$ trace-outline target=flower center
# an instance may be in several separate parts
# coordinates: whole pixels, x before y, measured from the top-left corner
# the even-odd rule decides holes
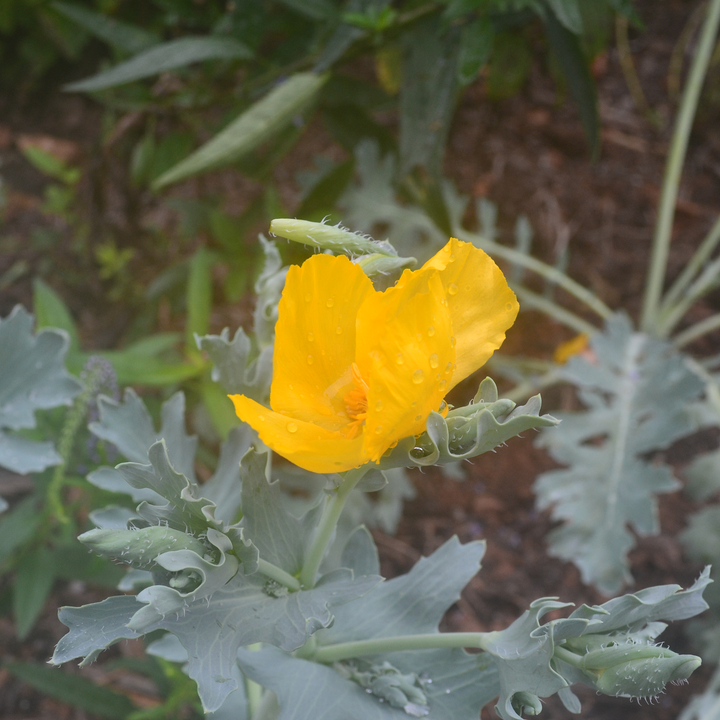
[[[348,426],[345,434],[348,439],[352,439],[356,437],[361,427],[365,422],[367,415],[368,402],[367,401],[368,385],[364,380],[356,363],[353,363],[351,367],[352,378],[356,386],[348,392],[343,399],[345,406],[347,416],[351,421]]]

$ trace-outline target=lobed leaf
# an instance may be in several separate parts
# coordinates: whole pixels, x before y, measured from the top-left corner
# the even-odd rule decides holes
[[[538,509],[552,508],[552,517],[564,523],[549,535],[550,553],[560,558],[573,561],[580,569],[585,582],[594,584],[609,595],[631,579],[626,555],[635,542],[628,525],[642,536],[658,532],[657,494],[674,490],[679,486],[668,466],[648,460],[645,454],[668,446],[679,437],[694,430],[686,405],[702,391],[702,382],[686,367],[682,356],[665,343],[634,332],[626,316],[618,315],[609,320],[605,331],[594,336],[590,342],[596,358],[594,363],[576,356],[569,361],[563,376],[578,386],[580,398],[588,408],[585,412],[559,413],[559,419],[564,421],[557,430],[543,432],[538,442],[557,461],[569,467],[542,474],[535,483]]]

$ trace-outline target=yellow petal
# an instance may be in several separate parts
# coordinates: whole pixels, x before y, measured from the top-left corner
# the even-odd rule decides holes
[[[344,256],[315,255],[300,266],[290,267],[280,303],[275,342],[270,404],[274,410],[288,413],[299,419],[322,425],[333,431],[347,424],[342,400],[352,382],[350,369],[355,357],[355,327],[358,310],[366,298],[375,293],[371,282],[359,266],[353,264]]]
[[[358,467],[369,460],[363,451],[363,441],[362,434],[349,441],[342,433],[324,428],[305,421],[275,412],[242,395],[228,396],[233,401],[238,417],[256,430],[263,442],[280,455],[298,466],[315,473],[328,473],[341,472]]]
[[[432,270],[413,273],[403,285],[369,297],[362,307],[358,316],[357,362],[369,386],[368,399],[368,414],[365,427],[365,448],[371,460],[377,460],[398,439],[423,432],[427,418],[431,410],[438,410],[452,380],[454,352],[450,342],[451,323],[440,274]]]
[[[502,272],[491,258],[483,251],[470,244],[451,238],[447,245],[425,264],[421,270],[428,268],[438,268],[447,297],[456,345],[455,351],[456,370],[452,382],[453,386],[482,366],[500,346],[505,338],[505,333],[515,321],[519,308],[515,295],[508,285]]]

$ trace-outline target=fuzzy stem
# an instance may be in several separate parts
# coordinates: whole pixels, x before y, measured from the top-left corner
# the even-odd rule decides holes
[[[710,0],[709,6],[695,57],[687,81],[669,151],[665,172],[653,242],[650,266],[646,282],[641,323],[641,330],[653,334],[656,330],[658,306],[666,273],[678,190],[690,134],[701,90],[713,49],[720,19],[720,0]]]
[[[246,676],[244,676],[245,683],[245,687],[248,709],[248,713],[251,718],[255,718],[258,711],[262,704],[263,696],[263,687],[256,683]],[[261,649],[262,643],[255,643],[248,646],[248,650],[257,651]]]
[[[408,651],[441,648],[482,648],[484,639],[487,633],[467,632],[463,633],[432,633],[372,639],[328,645],[316,649],[311,660],[322,663],[330,663],[342,660],[370,655],[400,651]]]
[[[292,591],[295,592],[300,590],[300,582],[294,577],[279,567],[271,563],[260,558],[258,561],[258,572],[275,581]]]
[[[318,570],[334,532],[348,496],[362,478],[372,466],[368,464],[348,471],[345,475],[342,482],[326,500],[324,509],[306,557],[300,576],[300,584],[302,588],[310,589],[314,586]]]
[[[466,231],[461,228],[455,228],[454,233],[460,239],[480,247],[490,254],[496,256],[516,265],[532,271],[554,284],[560,287],[580,301],[602,318],[607,319],[613,314],[612,310],[593,293],[572,279],[558,268],[547,264],[517,250],[503,246],[484,236]]]

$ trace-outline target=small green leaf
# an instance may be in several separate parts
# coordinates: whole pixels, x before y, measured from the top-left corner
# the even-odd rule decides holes
[[[315,97],[327,79],[327,76],[319,76],[312,73],[298,73],[291,77],[252,106],[211,140],[187,158],[158,178],[152,186],[156,190],[196,174],[228,165],[239,160],[288,125]]]
[[[192,352],[197,352],[194,338],[195,334],[202,335],[208,332],[212,302],[213,285],[212,280],[212,268],[216,260],[215,254],[204,248],[199,248],[191,260],[189,266],[189,273],[186,298],[187,313],[186,328],[186,348]]]
[[[42,546],[23,557],[16,571],[14,582],[12,586],[13,596],[13,613],[15,618],[17,635],[20,640],[24,640],[32,629],[45,604],[54,583],[56,562],[52,553],[46,547]]]
[[[88,679],[78,675],[71,675],[55,668],[28,663],[6,663],[2,666],[17,677],[31,685],[42,693],[102,718],[110,720],[125,720],[136,708],[126,696],[97,685]]]
[[[337,18],[337,11],[333,3],[328,0],[278,0],[281,4],[303,16],[312,20],[331,20]]]
[[[14,550],[24,544],[34,533],[40,518],[38,511],[36,498],[32,496],[23,500],[9,512],[0,517],[0,564],[1,566]]]
[[[469,85],[476,77],[478,72],[487,62],[492,50],[494,37],[494,29],[492,21],[486,16],[479,16],[463,28],[461,37],[458,64],[458,80],[461,85]]]
[[[70,353],[76,353],[80,351],[80,343],[77,328],[69,309],[59,294],[42,280],[38,278],[33,281],[33,307],[36,319],[36,326],[38,330],[45,328],[59,328],[67,332],[70,339]]]
[[[552,50],[557,58],[571,93],[577,105],[581,121],[587,137],[592,156],[596,158],[600,148],[600,122],[596,87],[588,66],[588,62],[582,51],[578,37],[559,22],[553,13],[547,12],[544,16],[548,39]]]
[[[216,59],[249,59],[253,53],[243,44],[233,39],[208,36],[209,37],[187,37],[169,41],[156,45],[111,69],[86,79],[65,86],[66,91],[91,92],[125,84],[137,80],[153,76],[162,72],[176,69],[197,62]]]
[[[112,18],[105,14],[98,13],[81,6],[64,2],[53,2],[52,7],[63,15],[72,20],[95,36],[116,48],[131,54],[138,53],[160,42],[160,38],[155,34],[136,26]]]
[[[579,0],[546,0],[555,15],[562,25],[575,35],[578,36],[583,33],[583,28],[582,17],[579,5]]]

